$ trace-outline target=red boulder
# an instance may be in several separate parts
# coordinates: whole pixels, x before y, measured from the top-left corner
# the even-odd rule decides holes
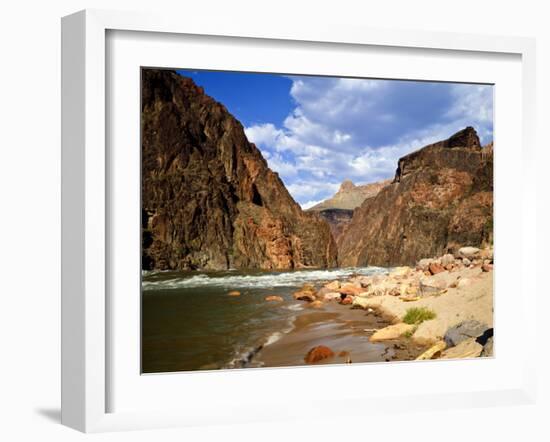
[[[329,348],[325,346],[321,345],[313,348],[308,352],[304,359],[306,363],[311,364],[325,359],[334,357],[334,352]]]

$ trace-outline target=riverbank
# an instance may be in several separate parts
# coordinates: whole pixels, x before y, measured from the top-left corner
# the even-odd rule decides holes
[[[274,343],[263,348],[254,359],[254,366],[271,367],[298,366],[307,365],[306,356],[313,348],[326,347],[332,352],[333,356],[316,360],[315,364],[351,363],[356,362],[387,362],[397,360],[407,360],[414,359],[427,349],[425,345],[412,345],[400,339],[380,343],[370,342],[369,337],[374,331],[386,327],[388,323],[385,319],[375,314],[343,306],[336,302],[327,302],[321,307],[316,307],[306,310],[296,317],[292,330]]]
[[[493,249],[479,249],[472,247],[463,247],[454,255],[448,254],[440,257],[420,260],[415,267],[399,267],[386,274],[356,275],[326,282],[319,287],[307,284],[293,294],[296,300],[300,300],[314,312],[297,317],[292,331],[273,344],[260,350],[254,360],[261,366],[275,366],[424,359],[444,359],[467,358],[493,355]]]

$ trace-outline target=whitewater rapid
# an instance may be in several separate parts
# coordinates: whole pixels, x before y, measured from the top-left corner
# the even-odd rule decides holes
[[[375,274],[387,273],[389,269],[380,267],[362,267],[358,268],[346,268],[315,270],[303,270],[283,272],[272,272],[248,275],[219,275],[206,273],[170,278],[163,277],[155,280],[156,275],[160,276],[164,273],[147,273],[147,279],[142,280],[142,287],[144,291],[167,290],[173,289],[211,287],[238,289],[267,288],[299,286],[309,282],[342,279],[354,274],[367,276]]]

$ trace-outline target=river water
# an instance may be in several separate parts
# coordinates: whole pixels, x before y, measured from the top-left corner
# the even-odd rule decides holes
[[[319,287],[325,282],[337,279],[345,279],[353,274],[368,275],[388,272],[382,267],[363,267],[326,270],[303,270],[279,272],[254,271],[196,272],[144,272],[142,279],[142,372],[149,373],[248,367],[258,366],[254,359],[260,347],[266,349],[295,328],[297,318],[308,310],[304,302],[294,300],[291,294],[306,283]],[[266,302],[265,297],[269,295],[280,295],[284,302]],[[236,297],[228,296],[228,291],[237,290],[242,294]]]

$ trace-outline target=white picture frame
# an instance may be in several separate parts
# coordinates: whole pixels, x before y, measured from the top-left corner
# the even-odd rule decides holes
[[[521,121],[518,121],[521,147],[517,153],[525,177],[534,169],[535,153],[534,111],[535,107],[535,44],[532,39],[413,31],[394,31],[308,24],[300,27],[282,24],[218,22],[198,17],[186,20],[176,17],[94,10],[85,10],[62,19],[62,424],[86,432],[208,424],[213,420],[217,422],[241,422],[280,419],[318,412],[330,401],[343,406],[333,407],[347,414],[357,409],[364,413],[371,409],[366,392],[360,389],[355,396],[300,400],[291,396],[287,406],[247,403],[247,397],[240,397],[234,409],[228,408],[222,396],[218,405],[212,404],[208,414],[199,405],[195,411],[172,405],[160,409],[110,410],[109,395],[113,387],[110,376],[114,359],[108,333],[113,321],[109,296],[109,244],[115,231],[108,227],[110,202],[108,138],[106,123],[110,117],[107,98],[110,77],[106,75],[109,55],[107,36],[110,32],[154,33],[155,37],[215,36],[222,39],[243,39],[257,41],[283,42],[286,46],[300,43],[337,45],[341,48],[370,46],[382,51],[397,47],[403,51],[423,49],[438,53],[468,53],[481,58],[485,54],[503,54],[517,57],[521,66]],[[509,383],[496,387],[438,393],[433,391],[423,394],[389,389],[387,394],[377,396],[376,411],[407,409],[414,402],[415,409],[428,409],[534,403],[536,390],[534,362],[528,358],[526,349]],[[521,240],[515,252],[525,268],[528,256],[536,256],[535,221],[536,192],[524,185],[518,189],[522,210],[517,219],[520,230],[513,233]],[[258,385],[276,380],[283,372],[304,386],[303,369],[280,369],[268,371],[262,369],[253,371],[237,370],[229,376],[226,372],[212,373],[206,378],[193,378],[197,385],[216,385],[223,396],[223,385],[231,375],[231,381]],[[523,277],[517,283],[521,292],[514,303],[527,316],[536,304],[536,288],[534,279]],[[534,342],[535,324],[525,322],[522,332],[526,339],[525,349]],[[357,365],[353,367],[329,367],[321,369],[328,378],[340,370],[352,369],[356,374],[366,366]],[[417,372],[423,365],[397,364],[396,372],[406,367]],[[471,367],[471,361],[456,361],[465,365],[454,365],[459,370]],[[176,378],[165,376],[162,382],[167,389]],[[192,390],[185,401],[192,402],[197,392]],[[495,180],[506,180],[497,170]],[[505,331],[506,323],[499,322],[497,326]],[[435,369],[449,370],[449,366]]]

